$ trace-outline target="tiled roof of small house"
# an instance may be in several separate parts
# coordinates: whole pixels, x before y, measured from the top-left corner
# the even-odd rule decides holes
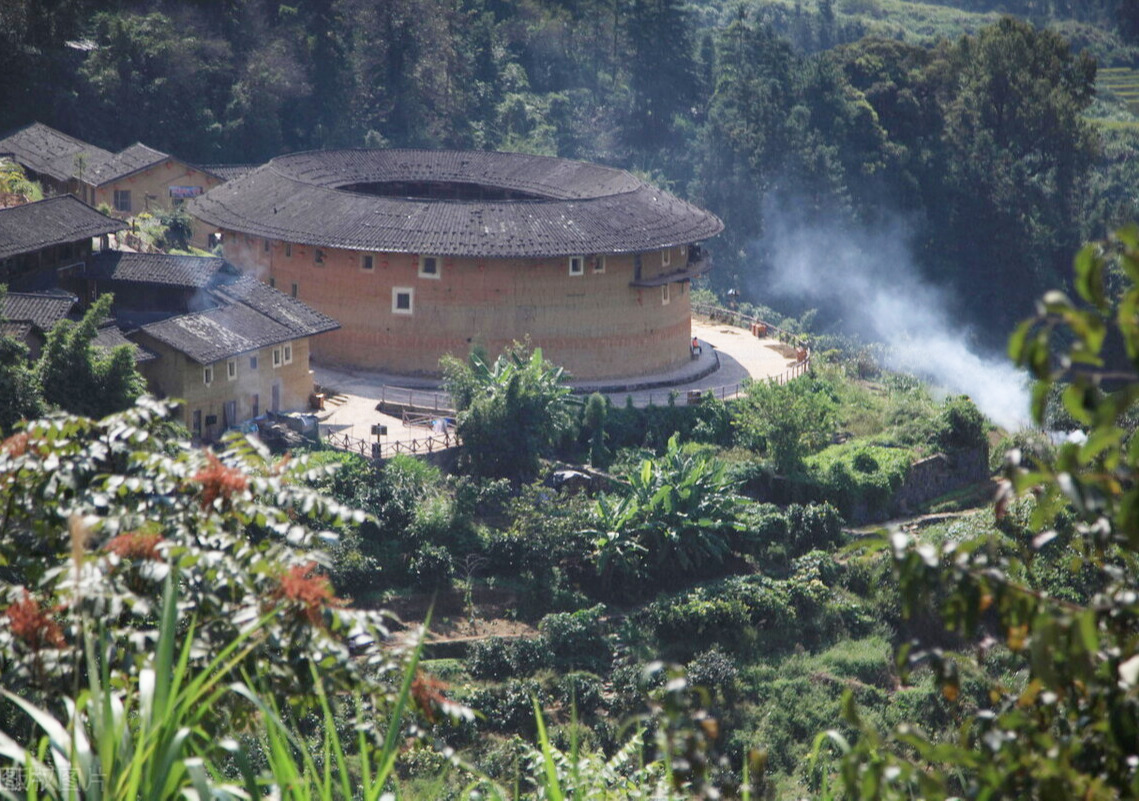
[[[297,335],[285,326],[247,306],[240,304],[232,304],[194,313],[175,316],[142,327],[141,331],[181,352],[198,363],[207,364],[264,347],[296,339]]]
[[[230,274],[228,270],[218,269],[213,272],[211,281],[202,287],[208,297],[217,303],[216,307],[168,317],[141,325],[140,330],[202,364],[208,364],[257,349],[333,330],[340,327],[338,322],[301,302],[248,276]],[[201,258],[203,262],[216,260]],[[136,266],[145,266],[145,261]]]
[[[139,143],[137,143],[117,153],[85,172],[84,180],[95,186],[102,186],[167,160],[172,156]]]
[[[122,331],[117,325],[111,323],[104,325],[97,329],[96,336],[92,344],[97,347],[109,350],[124,345],[128,346],[133,353],[135,362],[140,363],[154,360],[159,357],[155,353],[126,338]]]
[[[50,330],[55,323],[67,317],[79,300],[74,295],[60,290],[30,293],[16,292],[7,292],[4,298],[3,317],[9,322],[18,324],[27,323],[44,332]]]
[[[103,251],[89,260],[84,272],[87,277],[100,281],[115,281],[172,286],[195,289],[204,288],[214,281],[219,272],[237,273],[237,269],[221,258],[162,254],[151,254],[117,251]]]
[[[126,227],[124,222],[105,216],[71,195],[65,195],[19,206],[0,209],[0,259],[31,252],[53,245],[76,242],[120,230]]]
[[[113,157],[112,153],[37,122],[10,133],[0,140],[0,154],[11,154],[15,160],[26,168],[61,182],[67,181],[78,173],[75,156],[83,154],[85,161],[83,167],[84,177]]]
[[[380,150],[345,150],[298,153],[279,157],[248,174],[226,183],[193,200],[190,213],[221,229],[302,244],[350,249],[481,257],[533,257],[646,251],[695,242],[718,234],[724,228],[717,217],[619,169],[549,157],[477,151]],[[492,197],[515,198],[442,200],[390,196],[391,184],[445,185],[489,189]],[[371,194],[369,185],[387,184],[389,195]]]
[[[286,328],[296,336],[309,336],[337,329],[341,326],[336,320],[316,310],[299,300],[276,290],[249,276],[244,275],[231,282],[219,284],[211,291],[220,299],[245,305],[268,317]]]

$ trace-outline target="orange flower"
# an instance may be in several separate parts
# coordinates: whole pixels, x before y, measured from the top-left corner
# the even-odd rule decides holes
[[[146,534],[139,532],[129,532],[117,536],[108,541],[104,547],[106,551],[117,554],[120,558],[145,559],[161,561],[161,556],[158,550],[158,544],[164,539],[158,534]]]
[[[5,611],[13,634],[22,640],[36,652],[47,646],[63,648],[66,644],[61,627],[49,616],[64,608],[60,606],[49,610],[42,609],[38,601],[30,596],[25,588],[23,599],[12,604]]]
[[[330,582],[326,576],[312,574],[317,567],[313,561],[301,565],[294,565],[280,578],[278,587],[274,595],[276,599],[283,600],[297,604],[301,607],[301,614],[314,626],[320,625],[324,607],[336,607],[344,605],[344,601],[334,595]]]
[[[203,485],[201,499],[203,508],[208,508],[219,496],[228,503],[233,494],[244,491],[248,485],[248,478],[238,470],[224,465],[218,457],[210,451],[206,451],[208,465],[193,476],[193,480],[199,482]]]
[[[452,704],[444,695],[444,691],[449,687],[448,683],[436,677],[417,671],[410,689],[412,697],[417,707],[427,720],[432,723],[436,722],[439,712]]]
[[[0,448],[9,455],[14,458],[24,455],[29,450],[30,435],[26,432],[20,432],[7,438],[0,444]]]

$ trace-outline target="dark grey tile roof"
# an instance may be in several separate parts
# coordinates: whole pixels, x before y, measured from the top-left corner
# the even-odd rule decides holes
[[[212,292],[220,298],[245,305],[273,320],[297,336],[308,336],[337,329],[341,326],[336,320],[310,307],[301,301],[276,290],[249,276],[242,276],[232,282],[219,285]]]
[[[58,321],[67,317],[79,300],[69,293],[57,290],[35,293],[7,292],[4,299],[3,318],[14,323],[28,323],[46,332]]]
[[[200,170],[202,170],[226,181],[243,176],[260,166],[259,164],[201,164],[195,166]]]
[[[48,246],[78,241],[120,230],[126,227],[124,222],[105,216],[71,195],[66,195],[0,210],[0,259],[36,251]]]
[[[109,324],[98,328],[93,344],[97,347],[109,350],[124,345],[129,346],[134,355],[135,362],[140,363],[154,360],[159,357],[155,353],[126,338],[122,331],[117,325]]]
[[[113,157],[111,152],[82,141],[40,123],[34,123],[10,133],[0,140],[0,154],[11,154],[14,159],[26,168],[62,182],[76,176],[75,156],[81,153],[85,155],[84,177]]]
[[[103,251],[89,260],[84,272],[87,277],[100,281],[117,281],[199,289],[207,287],[223,269],[236,273],[236,269],[222,258],[159,254],[148,254],[118,251]]]
[[[237,271],[222,259],[199,257],[144,256],[140,254],[123,254],[117,258],[102,257],[86,275],[104,275],[106,282],[122,281],[175,285],[203,290],[199,298],[215,307],[150,320],[129,310],[120,315],[120,323],[130,318],[142,331],[203,365],[261,348],[336,329],[339,323],[303,303]]]
[[[142,331],[202,364],[207,364],[264,347],[295,339],[296,335],[285,326],[247,306],[240,304],[232,304],[196,313],[180,315],[143,326]]]
[[[87,171],[84,178],[88,183],[98,186],[102,186],[162,162],[172,157],[167,154],[149,147],[140,143],[136,143],[105,160],[94,168]]]
[[[484,257],[534,257],[597,253],[639,252],[695,242],[718,234],[724,226],[716,216],[645,183],[623,170],[554,158],[480,151],[342,150],[284,155],[193,200],[190,213],[221,229],[304,244],[362,250]],[[529,200],[431,200],[382,196],[346,189],[366,183],[411,182],[486,186],[530,196]]]

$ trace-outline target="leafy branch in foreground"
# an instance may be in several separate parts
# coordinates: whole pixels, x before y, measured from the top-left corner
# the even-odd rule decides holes
[[[1032,410],[1041,425],[1050,391],[1063,381],[1063,406],[1088,434],[1083,442],[1065,441],[1048,460],[1032,461],[1012,451],[995,511],[1000,519],[1018,494],[1034,499],[1030,528],[1010,554],[989,536],[935,547],[899,534],[878,540],[875,547],[891,552],[899,578],[904,610],[910,617],[932,607],[939,611],[949,635],[941,641],[903,647],[897,655],[901,675],[922,664],[934,668],[946,698],[957,705],[957,730],[933,734],[909,722],[883,734],[862,717],[849,697],[845,717],[861,731],[853,746],[834,739],[843,748],[842,779],[848,793],[859,798],[1118,798],[1139,796],[1139,583],[1139,440],[1126,420],[1139,396],[1139,228],[1130,225],[1109,240],[1084,247],[1076,260],[1075,286],[1082,304],[1057,291],[1044,296],[1036,316],[1022,324],[1010,339],[1010,354],[1038,379]],[[1074,597],[1059,597],[1036,580],[1035,564],[1062,547],[1071,574],[1081,573],[1086,591]],[[970,645],[972,653],[953,653],[949,646]],[[1074,516],[1074,526],[1062,526],[1064,515]],[[1003,670],[990,669],[997,659]]]

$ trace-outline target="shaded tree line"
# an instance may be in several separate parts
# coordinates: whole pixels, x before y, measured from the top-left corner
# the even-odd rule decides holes
[[[1057,282],[1078,242],[1118,221],[1119,205],[1084,197],[1091,186],[1099,196],[1127,196],[1094,180],[1098,135],[1080,114],[1092,100],[1096,66],[1054,33],[1008,18],[978,34],[929,47],[861,38],[857,20],[838,18],[830,0],[784,8],[758,4],[718,12],[672,0],[438,0],[434,2],[326,0],[287,4],[182,0],[141,6],[76,0],[11,0],[0,7],[0,130],[40,119],[111,149],[140,141],[198,162],[259,162],[283,152],[312,148],[366,146],[487,148],[550,154],[631,168],[716,211],[728,228],[712,245],[720,268],[711,279],[722,288],[746,286],[765,258],[751,246],[765,232],[765,207],[775,203],[807,218],[874,223],[904,209],[916,226],[917,261],[929,274],[979,302],[975,316],[997,337],[1043,288]],[[1101,2],[1103,21],[1124,7]]]

